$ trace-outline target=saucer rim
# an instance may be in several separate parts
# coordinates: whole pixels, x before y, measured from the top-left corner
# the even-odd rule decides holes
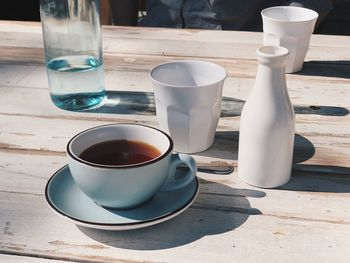
[[[142,228],[143,227],[149,226],[163,222],[167,220],[175,217],[180,214],[193,204],[196,199],[199,193],[199,181],[197,176],[195,174],[196,188],[193,195],[189,198],[187,202],[180,207],[163,215],[146,220],[142,220],[138,222],[122,223],[101,223],[88,221],[84,220],[71,216],[57,208],[54,204],[54,202],[50,200],[49,195],[49,186],[54,178],[59,174],[62,170],[67,169],[69,170],[68,163],[55,172],[46,183],[45,192],[45,197],[48,204],[51,209],[57,214],[67,220],[72,221],[76,224],[87,227],[93,227],[99,229],[122,230]]]

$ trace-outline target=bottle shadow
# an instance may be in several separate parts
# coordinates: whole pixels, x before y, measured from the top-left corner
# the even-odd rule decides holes
[[[244,189],[235,189],[220,183],[200,179],[200,191],[198,196],[194,203],[183,213],[172,219],[162,223],[140,229],[121,231],[110,231],[87,228],[81,226],[77,226],[80,231],[91,238],[101,243],[114,247],[138,250],[155,250],[164,249],[181,246],[195,241],[208,235],[212,235],[221,234],[235,229],[242,225],[249,217],[261,214],[259,210],[251,207],[247,197],[257,198],[261,198],[265,196],[265,192],[256,190]]]
[[[302,71],[295,74],[311,76],[315,76],[332,77],[345,78],[349,79],[350,77],[350,61],[343,60],[340,60],[336,61],[312,61],[304,62],[302,70]]]
[[[295,134],[294,142],[293,157],[293,165],[294,165],[305,162],[313,157],[315,153],[315,148],[312,142],[305,137],[298,134]]]
[[[96,113],[123,114],[150,115],[154,115],[156,114],[154,97],[153,92],[142,92],[120,91],[107,91],[107,97],[106,102],[101,106],[93,109],[81,110],[84,112]],[[310,114],[336,116],[344,116],[350,113],[346,108],[339,107],[311,105],[313,106],[294,106],[294,110],[296,114]],[[239,99],[228,97],[223,97],[221,105],[221,117],[229,117],[240,116],[244,105],[245,101]]]
[[[303,136],[296,134],[294,142],[293,165],[292,175],[290,181],[281,187],[276,188],[274,189],[281,190],[300,191],[334,193],[350,193],[350,168],[348,167],[325,165],[321,165],[305,164],[304,162],[312,158],[315,153],[315,148],[312,142]],[[218,131],[216,135],[214,143],[208,150],[197,154],[197,155],[215,158],[229,159],[238,162],[238,149],[239,131]]]
[[[201,156],[215,158],[227,159],[232,160],[237,162],[238,160],[239,131],[216,131],[215,137],[213,145],[207,150],[202,152],[196,153],[196,155]],[[311,141],[310,141],[305,137],[295,133],[294,145],[293,162],[294,164],[301,163],[308,160],[312,158],[315,153],[315,148]]]
[[[293,167],[292,177],[288,183],[276,189],[282,190],[299,191],[313,192],[334,193],[350,193],[350,168],[348,167],[332,166],[314,165],[299,164]]]
[[[284,190],[316,192],[335,193],[350,193],[350,167],[323,165],[305,164],[304,162],[312,158],[315,153],[315,148],[311,141],[304,137],[296,134],[295,139],[293,158],[293,166],[291,179],[288,183],[276,189]]]

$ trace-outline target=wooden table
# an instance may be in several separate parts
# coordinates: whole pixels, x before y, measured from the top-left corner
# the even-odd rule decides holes
[[[238,134],[241,109],[254,82],[257,65],[255,49],[262,44],[262,33],[220,31],[103,27],[103,46],[105,61],[106,86],[111,100],[102,108],[93,112],[69,112],[58,109],[50,101],[44,61],[41,28],[39,23],[1,21],[0,26],[0,256],[0,262],[52,262],[80,261],[85,262],[288,262],[350,262],[350,36],[313,35],[303,71],[297,74],[287,74],[287,84],[296,114],[296,130],[295,157],[291,182],[279,189],[260,189],[249,186],[239,179],[236,171],[229,175],[198,173],[200,180],[200,193],[194,204],[182,214],[167,222],[143,229],[124,232],[102,231],[78,227],[53,213],[45,201],[44,190],[47,181],[56,170],[66,164],[65,145],[71,136],[84,129],[97,125],[119,122],[135,122],[157,127],[152,89],[148,76],[149,69],[159,63],[176,59],[204,59],[220,64],[228,70],[229,76],[224,86],[222,112],[214,144],[208,151],[193,155],[200,165],[221,166],[229,164],[237,167]]]

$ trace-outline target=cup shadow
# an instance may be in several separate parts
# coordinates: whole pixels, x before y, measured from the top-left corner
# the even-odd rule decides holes
[[[97,108],[82,110],[84,112],[96,113],[119,114],[153,115],[156,115],[154,96],[153,92],[142,92],[120,91],[107,91],[107,99],[105,104]],[[350,113],[346,108],[325,106],[294,106],[294,110],[296,114],[312,114],[332,116],[344,116]],[[221,117],[229,117],[240,116],[244,105],[245,101],[239,99],[228,97],[223,97],[221,105]]]
[[[140,229],[123,231],[112,231],[100,230],[77,226],[84,234],[101,243],[114,247],[137,250],[155,250],[164,249],[181,246],[195,241],[208,235],[212,235],[221,234],[235,229],[242,225],[249,217],[261,214],[259,210],[251,207],[247,197],[261,198],[265,196],[265,192],[256,190],[244,189],[235,189],[220,183],[213,182],[200,179],[200,192],[195,202],[184,212],[178,216],[168,221],[155,225]]]
[[[350,77],[350,61],[343,60],[339,60],[337,61],[312,61],[304,62],[303,66],[302,71],[299,72],[294,74],[312,76],[335,77],[341,78],[345,78],[349,79]]]

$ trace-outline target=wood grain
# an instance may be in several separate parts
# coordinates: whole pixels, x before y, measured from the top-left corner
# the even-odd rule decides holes
[[[87,128],[108,123],[141,123],[158,128],[152,88],[148,74],[151,67],[169,60],[186,59],[204,59],[223,65],[230,74],[223,89],[222,112],[213,146],[207,151],[193,155],[200,165],[220,166],[227,165],[237,166],[240,113],[254,83],[257,65],[255,50],[261,45],[262,33],[245,32],[104,26],[102,31],[106,83],[109,99],[106,105],[95,111],[69,112],[56,108],[50,100],[44,60],[44,54],[40,24],[32,22],[0,21],[0,262],[9,262],[178,262],[347,262],[350,256],[350,115],[350,36],[313,35],[303,71],[297,74],[286,74],[288,89],[296,114],[296,137],[292,180],[279,189],[260,189],[247,185],[238,178],[237,170],[231,175],[198,174],[201,184],[199,197],[186,212],[167,222],[151,227],[134,231],[118,232],[100,231],[78,227],[53,213],[45,202],[44,191],[47,181],[54,172],[66,164],[65,145],[74,134]]]
[[[36,255],[32,257],[18,255],[17,256],[15,252],[13,255],[1,254],[0,255],[0,262],[13,263],[56,263],[67,263],[67,261],[57,260],[50,259],[46,258],[38,258],[37,255]]]

